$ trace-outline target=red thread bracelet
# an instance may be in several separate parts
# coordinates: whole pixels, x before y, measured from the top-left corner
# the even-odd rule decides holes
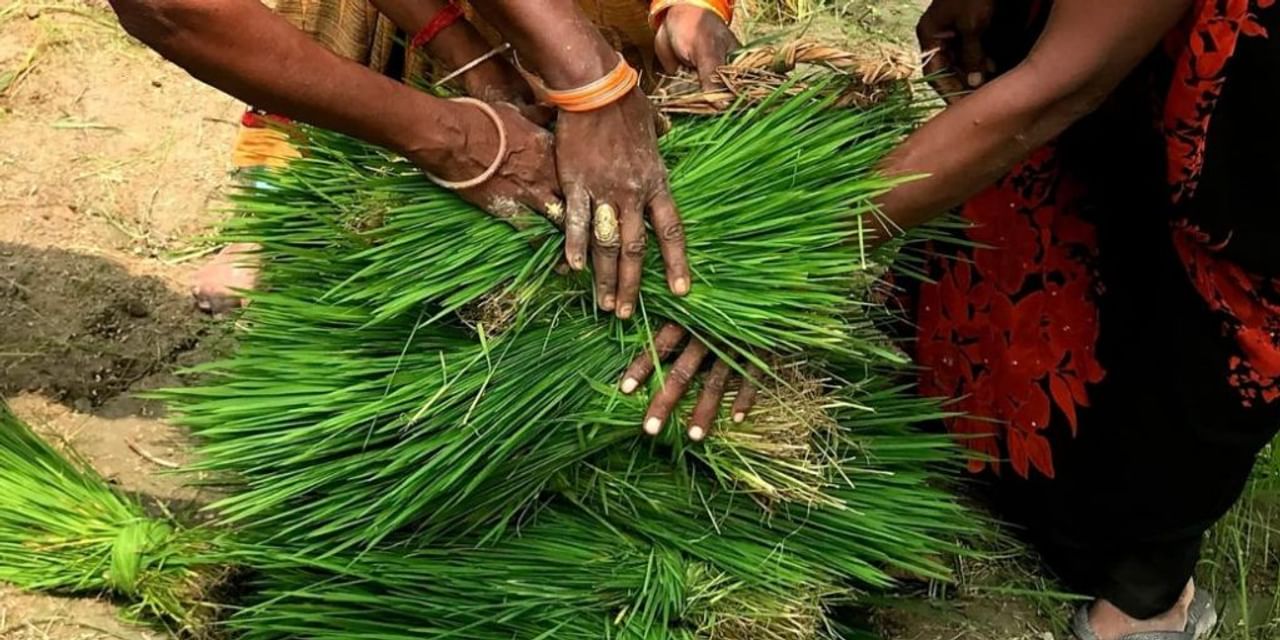
[[[449,4],[439,10],[417,34],[411,39],[411,48],[421,48],[425,46],[447,28],[463,17],[464,13],[462,9],[454,0],[450,0]]]
[[[284,116],[263,112],[253,109],[248,109],[243,115],[241,119],[242,126],[249,128],[265,128],[273,124],[279,126],[286,126],[292,123],[292,120]]]

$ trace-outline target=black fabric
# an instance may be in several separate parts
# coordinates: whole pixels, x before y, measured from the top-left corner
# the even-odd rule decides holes
[[[1188,218],[1218,241],[1229,240],[1220,256],[1266,278],[1280,275],[1280,121],[1274,109],[1280,95],[1280,9],[1258,13],[1272,37],[1241,38],[1208,132],[1203,175],[1194,197],[1174,207],[1169,198],[1164,139],[1155,124],[1159,116],[1151,98],[1168,87],[1170,61],[1160,51],[1125,83],[1102,109],[1059,140],[1064,166],[1088,186],[1086,215],[1098,230],[1099,327],[1098,358],[1108,375],[1090,393],[1090,406],[1079,411],[1079,433],[1072,434],[1059,414],[1050,429],[1056,477],[1001,477],[991,483],[998,508],[1007,517],[1023,525],[1047,562],[1072,589],[1106,599],[1134,618],[1147,619],[1171,609],[1195,570],[1205,533],[1230,509],[1244,489],[1258,453],[1280,430],[1280,402],[1242,402],[1228,363],[1241,346],[1190,279],[1170,237],[1170,220]],[[989,39],[1005,65],[1015,63],[1030,45],[1037,21],[1024,15],[997,17],[997,26],[1008,30]]]

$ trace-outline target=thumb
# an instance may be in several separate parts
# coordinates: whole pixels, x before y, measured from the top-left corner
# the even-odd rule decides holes
[[[658,29],[655,39],[655,53],[665,72],[669,74],[676,74],[682,66],[673,48],[671,41],[671,35],[669,30],[664,22]]]

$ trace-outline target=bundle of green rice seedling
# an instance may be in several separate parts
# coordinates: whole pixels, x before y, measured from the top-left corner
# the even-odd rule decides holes
[[[363,553],[319,557],[298,544],[277,542],[242,547],[233,561],[259,568],[258,591],[252,604],[231,621],[251,638],[395,638],[399,637],[536,638],[651,638],[800,640],[841,637],[831,608],[854,599],[857,589],[889,585],[886,567],[944,579],[946,571],[932,554],[954,549],[954,540],[971,532],[972,524],[947,493],[929,486],[929,468],[952,450],[947,439],[912,433],[909,422],[930,416],[927,402],[902,394],[902,390],[880,386],[873,392],[886,411],[876,415],[850,408],[832,410],[829,419],[840,423],[842,433],[831,443],[833,459],[817,484],[830,495],[821,505],[771,497],[770,509],[713,473],[700,461],[663,459],[638,442],[618,443],[609,451],[562,473],[550,483],[547,502],[519,531],[491,545],[478,547],[473,543],[424,546],[415,541]]]
[[[520,638],[595,639],[604,638],[735,638],[763,640],[814,638],[822,617],[822,595],[809,588],[784,594],[762,591],[673,550],[606,527],[585,512],[548,512],[518,537],[489,547],[440,547],[368,552],[357,560],[293,554],[284,546],[241,548],[238,559],[259,568],[258,590],[252,604],[231,619],[231,626],[253,640],[301,637],[332,639],[455,637],[477,640]]]
[[[216,609],[208,599],[227,574],[209,561],[215,535],[207,529],[185,528],[166,519],[148,516],[137,501],[118,492],[71,451],[59,451],[35,434],[0,401],[0,581],[24,588],[71,594],[105,594],[123,599],[130,617],[160,623],[184,634],[199,635],[207,631]]]
[[[166,393],[201,440],[202,468],[229,479],[235,491],[215,508],[252,546],[243,554],[259,567],[265,600],[238,619],[252,637],[388,637],[378,622],[391,619],[417,637],[577,637],[712,638],[758,637],[743,629],[802,628],[775,637],[835,637],[823,608],[859,589],[889,585],[889,568],[940,578],[947,572],[937,562],[974,523],[936,484],[959,456],[947,439],[916,433],[913,424],[941,414],[936,404],[912,398],[884,380],[905,361],[876,328],[886,312],[866,299],[893,248],[864,252],[862,242],[874,199],[896,183],[875,173],[876,164],[913,123],[917,109],[906,100],[867,110],[831,109],[838,98],[817,87],[720,118],[681,120],[661,144],[686,225],[695,288],[683,299],[666,292],[657,255],[649,257],[638,322],[626,323],[595,313],[589,276],[553,276],[561,241],[548,224],[506,225],[430,185],[406,162],[344,137],[311,130],[306,155],[283,170],[264,173],[238,201],[241,212],[228,236],[263,244],[263,286],[242,318],[241,348],[231,359],[200,368],[200,385]],[[721,354],[764,367],[765,404],[749,425],[718,424],[707,443],[690,447],[678,422],[660,440],[647,439],[638,428],[645,398],[618,395],[613,382],[630,359],[647,347],[659,320],[679,321]],[[613,560],[555,562],[564,540],[623,540],[581,547]],[[429,575],[450,573],[430,595],[413,591]],[[530,566],[509,574],[503,554],[525,554]]]
[[[520,233],[428,185],[404,162],[351,140],[315,132],[306,158],[264,178],[269,188],[245,194],[233,237],[264,244],[266,293],[258,295],[245,316],[251,328],[235,358],[204,369],[219,384],[174,392],[184,419],[202,438],[205,468],[237,473],[247,488],[219,506],[235,522],[271,518],[290,527],[281,536],[303,535],[326,542],[378,541],[410,522],[439,522],[440,501],[465,502],[485,480],[508,476],[511,459],[573,429],[560,420],[595,400],[590,381],[610,381],[647,340],[649,331],[593,316],[589,280],[550,277],[560,242],[547,226]],[[812,363],[833,360],[885,366],[902,360],[874,328],[877,308],[862,301],[880,256],[863,255],[859,241],[873,199],[894,183],[875,174],[874,165],[911,124],[915,109],[905,103],[868,111],[832,110],[816,91],[729,117],[683,123],[662,143],[671,165],[673,190],[684,214],[696,286],[687,298],[675,298],[653,274],[645,280],[642,314],[677,320],[720,350],[755,358],[755,349],[801,355]],[[496,335],[455,322],[457,311],[494,295],[517,300],[518,329]],[[384,226],[360,232],[348,222],[363,215],[376,206]],[[551,239],[534,250],[528,240],[539,233]],[[649,273],[661,273],[659,258],[650,257]]]

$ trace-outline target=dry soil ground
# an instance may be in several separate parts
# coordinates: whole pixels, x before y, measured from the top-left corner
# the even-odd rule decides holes
[[[167,384],[174,368],[200,360],[224,340],[226,328],[196,313],[183,285],[198,262],[175,257],[192,249],[220,215],[216,208],[228,171],[228,152],[239,110],[235,101],[199,84],[124,36],[103,3],[0,4],[0,391],[18,413],[47,435],[66,438],[111,480],[159,500],[200,499],[137,451],[165,461],[183,461],[183,435],[160,419],[159,408],[131,397],[128,393]],[[156,633],[121,624],[110,603],[24,595],[0,586],[0,639],[158,638]]]
[[[228,182],[228,154],[241,105],[198,83],[123,35],[101,0],[49,0],[45,3],[0,0],[0,395],[43,434],[68,441],[110,479],[155,501],[201,502],[202,496],[164,473],[167,462],[182,462],[187,454],[183,434],[165,423],[161,407],[135,399],[130,393],[172,383],[174,368],[204,360],[228,346],[228,326],[195,312],[184,284],[203,256],[198,238],[217,226],[222,190]],[[914,596],[888,601],[876,615],[890,637],[905,640],[1062,640],[1060,617],[1067,607],[1024,559],[963,567],[964,586],[917,585]],[[0,640],[77,640],[162,638],[157,632],[120,623],[115,607],[106,601],[26,595],[0,585]],[[1251,634],[1232,637],[1269,638],[1275,580],[1268,501],[1241,511],[1216,542],[1212,578],[1253,606],[1235,618],[1249,618]],[[824,18],[815,28],[865,37],[907,40],[922,0],[871,1],[836,3],[839,19]],[[1258,484],[1259,495],[1269,497],[1270,484]]]

